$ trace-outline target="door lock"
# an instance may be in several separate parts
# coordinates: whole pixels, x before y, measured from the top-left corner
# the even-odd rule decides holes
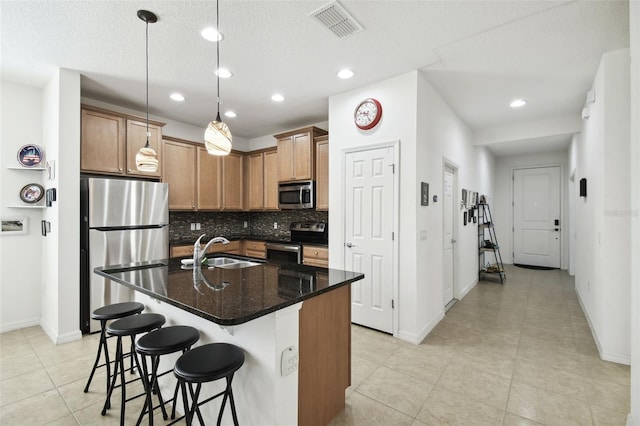
[[[348,242],[344,245],[349,248],[357,246],[351,243],[352,242]]]

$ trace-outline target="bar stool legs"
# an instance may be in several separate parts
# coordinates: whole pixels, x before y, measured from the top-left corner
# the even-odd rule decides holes
[[[106,327],[107,321],[126,317],[132,315],[138,314],[144,310],[144,304],[136,302],[124,302],[105,306],[95,310],[90,316],[95,320],[99,320],[101,327],[99,345],[97,355],[89,377],[83,392],[87,393],[97,368],[105,366],[107,371],[106,386],[108,392],[111,375],[111,362],[109,358],[109,354],[107,342],[108,337],[106,331]],[[104,352],[105,364],[100,364],[101,353]]]

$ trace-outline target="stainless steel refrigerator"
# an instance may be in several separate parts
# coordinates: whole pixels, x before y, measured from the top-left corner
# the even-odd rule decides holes
[[[168,225],[168,184],[136,180],[131,180],[81,177],[81,203],[80,212],[81,240],[80,263],[80,328],[83,333],[99,331],[99,322],[90,319],[91,312],[104,305],[133,300],[133,290],[108,280],[94,273],[94,268],[111,265],[127,265],[159,260],[165,260],[169,258]]]

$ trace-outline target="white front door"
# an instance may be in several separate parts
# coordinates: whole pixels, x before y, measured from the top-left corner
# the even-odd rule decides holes
[[[560,262],[560,166],[534,168],[516,169],[513,176],[514,185],[513,202],[514,232],[514,263],[527,265],[560,268]]]
[[[454,181],[454,171],[449,167],[445,167],[443,178],[443,226],[444,230],[443,253],[443,303],[445,307],[454,297],[454,264],[453,245],[455,241],[453,231],[453,217],[454,211],[453,207]]]
[[[345,190],[346,202],[345,217],[345,269],[363,273],[365,278],[352,284],[352,322],[389,333],[393,333],[393,277],[394,263],[393,259],[394,189],[394,147],[384,147],[348,153],[346,157],[345,172]]]

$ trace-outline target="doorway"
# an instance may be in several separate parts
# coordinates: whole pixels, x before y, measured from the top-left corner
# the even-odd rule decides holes
[[[443,272],[443,306],[448,307],[453,306],[454,298],[455,266],[455,261],[454,246],[456,242],[454,226],[457,222],[455,216],[456,212],[455,203],[457,169],[445,163],[443,173]]]
[[[560,179],[561,171],[559,166],[517,169],[513,170],[513,260],[514,264],[518,264],[541,267],[560,268],[561,262],[561,242]]]
[[[365,278],[352,284],[352,322],[358,324],[392,334],[394,330],[394,319],[395,253],[394,231],[397,212],[395,165],[395,144],[376,147],[369,147],[356,151],[350,151],[345,154],[345,188],[345,269],[363,273]]]

